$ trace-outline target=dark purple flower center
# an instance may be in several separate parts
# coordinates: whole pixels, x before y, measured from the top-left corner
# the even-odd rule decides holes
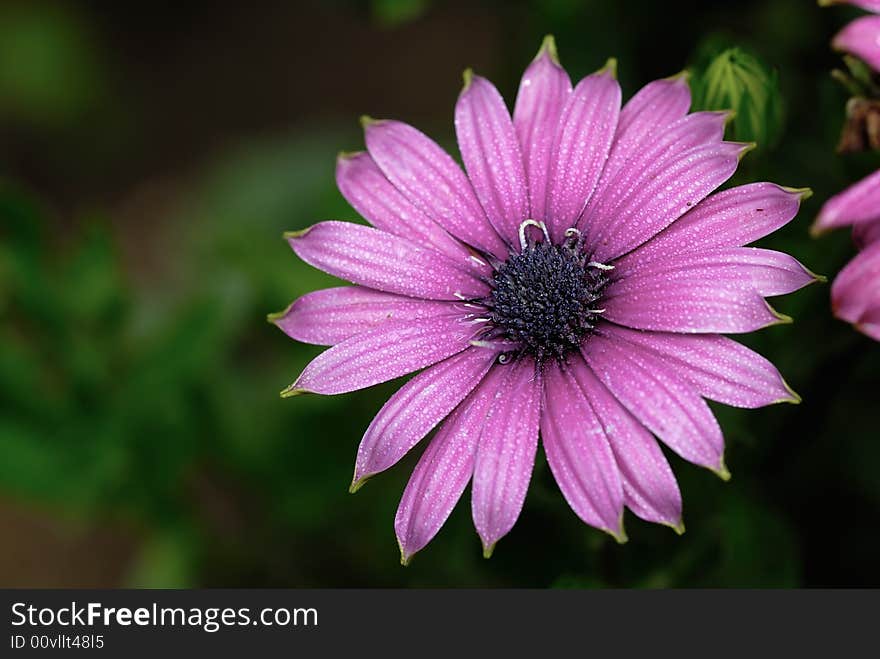
[[[597,303],[608,280],[606,271],[588,263],[580,239],[574,237],[559,246],[546,241],[529,242],[521,252],[513,255],[497,268],[493,280],[493,290],[486,302],[492,326],[489,331],[494,336],[520,345],[518,351],[535,357],[539,364],[549,358],[564,359],[568,353],[578,349],[583,339],[594,329],[598,316]]]

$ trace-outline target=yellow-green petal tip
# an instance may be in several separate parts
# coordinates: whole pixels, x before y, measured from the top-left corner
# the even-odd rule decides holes
[[[473,80],[474,73],[472,68],[469,67],[464,70],[462,74],[463,82],[463,86],[462,93],[468,90]]]
[[[778,403],[800,404],[802,401],[802,397],[782,378],[782,383],[784,387],[789,394],[789,397],[780,399]]]
[[[745,156],[750,152],[757,148],[757,142],[746,142],[742,144],[742,148],[738,156],[738,160],[742,161]]]
[[[614,539],[618,544],[622,545],[628,543],[628,537],[625,530],[624,525],[622,517],[618,528],[615,532],[609,529],[607,531]]]
[[[805,201],[814,195],[812,188],[806,187],[798,188],[782,186],[782,189],[787,192],[798,195],[801,201]]]
[[[542,54],[546,53],[553,63],[560,65],[557,48],[554,36],[551,34],[547,34],[544,38],[535,59],[538,59]]]
[[[603,74],[608,73],[612,78],[617,79],[617,72],[618,62],[616,58],[612,57],[607,59],[605,65],[595,73],[599,74]]]
[[[362,150],[357,151],[342,151],[338,152],[337,157],[337,161],[346,161],[362,155],[366,152]]]
[[[314,228],[311,226],[300,230],[289,231],[283,232],[282,237],[285,240],[296,239],[305,236]]]
[[[363,476],[357,479],[353,479],[350,485],[348,490],[350,494],[354,494],[360,490],[366,483],[371,477],[370,475],[366,476]]]
[[[314,393],[304,388],[300,388],[292,385],[285,389],[280,392],[281,398],[290,398],[306,394]]]
[[[692,76],[691,70],[686,68],[673,75],[669,76],[663,79],[672,82],[677,82],[681,81],[687,84]]]
[[[267,314],[266,319],[268,323],[275,324],[279,320],[283,318],[287,315],[290,310],[291,305],[290,305],[284,309],[280,311]]]
[[[730,481],[732,476],[724,461],[724,457],[722,456],[719,461],[718,467],[710,469],[722,480],[726,482]]]
[[[380,122],[380,121],[368,115],[362,115],[359,117],[359,121],[363,129],[365,129],[372,125]]]

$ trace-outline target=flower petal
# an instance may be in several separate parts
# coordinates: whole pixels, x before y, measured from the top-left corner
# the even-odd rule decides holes
[[[442,425],[415,467],[400,502],[395,519],[395,531],[401,550],[401,559],[404,564],[408,563],[412,556],[430,542],[445,522],[472,477],[478,441],[491,405],[507,376],[507,368],[499,367],[490,370],[480,385],[456,409]]]
[[[527,176],[531,218],[540,221],[545,220],[545,200],[554,138],[563,108],[573,88],[568,75],[559,63],[552,37],[548,37],[534,60],[525,71],[519,86],[513,116],[513,121],[521,148]]]
[[[819,0],[819,5],[847,4],[880,14],[880,0]]]
[[[490,222],[510,246],[518,245],[518,231],[521,223],[529,217],[528,193],[522,155],[510,115],[500,94],[490,81],[467,72],[465,86],[460,95],[455,110],[455,124],[458,143],[469,178]]]
[[[541,380],[531,359],[521,359],[507,367],[508,377],[498,390],[482,430],[477,451],[472,488],[472,513],[475,526],[482,540],[485,555],[490,555],[496,542],[511,530],[521,511],[533,468],[537,446],[541,399]]]
[[[691,384],[679,376],[657,354],[615,338],[613,327],[595,334],[584,344],[583,353],[590,368],[625,408],[668,446],[686,460],[710,468],[724,475],[726,471],[723,462],[723,438],[718,424],[704,400],[695,392]]]
[[[752,280],[739,281],[730,277],[730,268],[722,268],[690,267],[686,261],[678,263],[678,269],[670,269],[659,272],[648,271],[613,281],[603,295],[604,318],[618,324],[637,329],[689,333],[736,333],[752,331],[791,320],[773,310],[756,290]]]
[[[388,292],[428,299],[447,300],[482,297],[488,293],[488,287],[471,272],[466,271],[435,250],[374,228],[347,222],[328,221],[319,223],[303,231],[287,234],[288,241],[298,256],[311,265],[337,277],[365,286]]]
[[[580,229],[589,231],[592,222],[603,221],[592,209],[611,189],[609,182],[631,161],[654,143],[659,134],[686,117],[691,98],[686,76],[681,75],[651,82],[639,90],[622,108],[616,131],[602,177],[579,222]]]
[[[473,265],[469,250],[410,202],[385,176],[367,152],[340,155],[337,160],[336,175],[337,185],[341,193],[354,209],[378,229],[432,246],[453,260]]]
[[[544,392],[540,426],[542,441],[551,471],[566,500],[577,515],[586,523],[607,532],[622,542],[626,539],[623,530],[623,513],[624,497],[620,474],[602,425],[571,374],[553,361],[544,371]]]
[[[331,395],[358,390],[414,372],[460,352],[467,348],[476,331],[474,325],[455,315],[393,322],[354,336],[326,350],[309,363],[297,380],[283,392],[283,397],[307,393]]]
[[[723,139],[724,127],[730,113],[722,112],[698,112],[684,117],[659,131],[644,136],[644,141],[638,149],[629,150],[627,158],[621,158],[617,142],[612,148],[611,155],[596,189],[579,222],[580,226],[586,228],[588,237],[598,234],[603,225],[616,221],[618,208],[628,193],[650,183],[657,171],[663,169],[669,161],[685,152],[698,147],[718,143]]]
[[[680,492],[674,475],[656,440],[647,429],[628,412],[597,377],[580,356],[571,358],[571,371],[577,383],[588,402],[610,445],[621,477],[625,505],[639,517],[648,521],[666,524],[682,532],[682,504]]]
[[[762,356],[726,337],[718,335],[697,335],[636,331],[617,326],[614,330],[614,336],[658,354],[673,369],[692,384],[702,396],[728,405],[745,408],[756,408],[782,402],[798,403],[800,399],[788,386],[774,365]]]
[[[641,88],[623,107],[613,148],[612,158],[627,160],[633,150],[650,141],[651,136],[685,116],[690,106],[691,96],[686,74],[652,81]]]
[[[777,313],[757,293],[745,291],[725,291],[709,283],[666,285],[661,284],[641,291],[644,296],[622,296],[606,302],[604,317],[615,323],[636,329],[688,333],[748,333],[777,324],[790,322],[790,319]],[[674,308],[670,308],[670,300],[674,300]]]
[[[880,306],[880,242],[875,242],[851,260],[840,272],[833,283],[831,292],[833,309],[836,317],[856,325],[860,324],[866,316],[874,314]]]
[[[859,249],[864,249],[869,245],[880,240],[880,219],[870,222],[864,222],[856,225],[853,229],[853,239]]]
[[[874,15],[858,17],[845,26],[834,38],[832,42],[832,47],[837,50],[847,52],[861,59],[876,71],[880,71],[880,16]]]
[[[614,295],[623,290],[633,291],[647,280],[663,280],[680,281],[683,277],[690,281],[716,281],[721,288],[734,288],[749,287],[763,297],[770,297],[790,293],[821,279],[788,254],[771,250],[747,247],[710,249],[672,258],[642,261],[633,258],[617,264],[614,271],[615,282],[609,286],[608,295]]]
[[[751,146],[736,143],[723,142],[695,148],[680,154],[657,167],[653,167],[646,183],[631,188],[615,210],[613,222],[602,224],[594,233],[586,226],[587,244],[594,246],[593,259],[607,263],[644,243],[669,225],[698,203],[733,174],[742,155]]]
[[[331,346],[360,333],[399,319],[405,320],[460,313],[451,302],[419,299],[396,295],[358,286],[345,286],[315,291],[302,296],[295,301],[282,313],[270,316],[270,320],[289,336],[299,342]]]
[[[562,111],[552,150],[545,213],[548,228],[555,241],[560,241],[567,229],[575,226],[602,173],[616,128],[620,111],[621,95],[620,87],[610,66],[583,79],[570,94]]]
[[[478,384],[495,360],[496,355],[490,351],[477,348],[470,348],[427,369],[413,378],[389,399],[370,424],[359,446],[351,490],[357,490],[365,479],[390,467],[397,462],[460,403]]]
[[[435,142],[413,127],[398,121],[385,120],[381,121],[367,120],[365,124],[365,140],[370,154],[387,178],[417,207],[455,237],[474,247],[503,259],[507,257],[508,249],[488,220],[466,176],[457,163]]]
[[[880,341],[880,305],[863,314],[859,322],[856,326],[856,329],[875,340]]]
[[[711,249],[743,246],[772,233],[792,220],[796,215],[802,200],[811,194],[808,189],[784,188],[771,183],[754,183],[728,189],[709,196],[643,245],[616,261],[615,266],[621,269],[631,267],[632,263],[646,263],[656,258],[669,258]]]
[[[838,227],[855,225],[880,220],[880,168],[877,171],[829,199],[823,206],[813,228],[814,232],[818,232]]]

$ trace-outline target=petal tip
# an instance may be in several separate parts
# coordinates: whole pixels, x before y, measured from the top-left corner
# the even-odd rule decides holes
[[[354,159],[361,156],[365,154],[366,152],[362,150],[357,151],[342,151],[338,152],[337,157],[337,163],[344,163]]]
[[[676,534],[680,536],[684,535],[686,529],[682,518],[677,523],[673,525],[669,525],[675,532]]]
[[[280,397],[285,399],[295,397],[302,395],[314,393],[314,392],[305,388],[299,387],[294,383],[280,392]]]
[[[554,35],[548,33],[544,38],[537,54],[534,59],[536,60],[546,54],[551,61],[558,66],[561,66],[560,61],[558,57],[558,53]]]
[[[372,475],[364,475],[358,476],[356,473],[352,480],[348,490],[350,494],[354,494],[360,490],[364,485],[370,479]]]
[[[732,476],[730,472],[725,463],[723,454],[719,460],[718,466],[714,468],[710,468],[712,472],[716,474],[722,481],[726,482],[730,481]]]
[[[617,71],[618,63],[617,58],[611,57],[606,60],[606,62],[603,67],[596,71],[594,75],[603,75],[608,74],[612,78],[616,80],[617,78]]]
[[[780,403],[799,404],[802,402],[802,397],[782,378],[782,384],[785,389],[788,392],[789,396],[784,398],[779,399],[776,403]]]
[[[780,186],[785,192],[799,196],[801,202],[806,200],[813,196],[813,190],[808,187],[797,188],[784,186]]]
[[[740,162],[742,161],[747,154],[757,148],[757,142],[751,142],[740,143],[740,150],[737,157]]]
[[[359,117],[359,122],[363,129],[365,130],[376,124],[380,124],[382,120],[376,119],[368,115],[364,114]]]
[[[492,557],[495,547],[497,543],[486,544],[484,541],[483,546],[483,555],[484,559],[488,559]]]
[[[686,68],[675,74],[664,79],[671,82],[688,84],[692,74],[691,70]]]
[[[617,530],[607,529],[606,528],[606,532],[610,534],[618,544],[622,545],[628,543],[628,537],[625,530],[624,525],[623,517],[621,516],[618,526]]]
[[[283,310],[267,314],[266,319],[268,323],[278,326],[278,321],[282,319],[287,316],[291,309],[294,304],[290,304]]]
[[[289,241],[306,236],[314,227],[313,225],[300,230],[288,231],[282,233],[282,238]]]
[[[474,76],[474,72],[472,68],[468,67],[462,72],[463,86],[461,93],[465,93],[470,87],[473,81]]]
[[[876,329],[875,330],[875,325],[870,323],[857,322],[852,325],[855,330],[868,337],[875,340],[879,340]]]
[[[835,225],[839,219],[837,213],[828,213],[826,209],[828,204],[826,203],[820,211],[813,223],[810,229],[810,235],[815,238],[825,234],[835,227]]]
[[[400,565],[407,568],[410,564],[415,553],[408,553],[405,549],[402,543],[398,537],[398,546],[400,553]]]
[[[774,318],[764,326],[765,328],[777,325],[792,324],[795,320],[790,316],[782,313],[773,308],[765,299],[764,302],[769,312]]]

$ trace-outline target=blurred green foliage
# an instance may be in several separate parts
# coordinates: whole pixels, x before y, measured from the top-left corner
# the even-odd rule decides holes
[[[625,4],[601,0],[461,4],[387,1],[289,5],[290,20],[211,7],[211,21],[192,19],[194,34],[176,41],[172,22],[116,7],[105,14],[48,3],[21,3],[0,13],[0,110],[7,147],[0,156],[0,496],[85,525],[110,525],[137,539],[123,583],[144,586],[515,586],[608,587],[856,585],[880,583],[880,482],[875,410],[880,348],[829,316],[827,287],[816,286],[773,302],[798,322],[742,338],[777,363],[805,404],[750,411],[714,406],[728,441],[729,483],[671,456],[685,498],[685,536],[627,517],[628,545],[582,525],[566,505],[540,456],[523,515],[489,562],[482,559],[465,497],[435,541],[405,569],[399,566],[392,526],[396,504],[420,450],[352,496],[347,491],[357,444],[368,422],[399,382],[340,397],[279,400],[278,393],[320,349],[294,343],[263,319],[299,295],[335,282],[294,258],[280,234],[327,218],[358,219],[334,188],[335,152],[361,147],[354,117],[373,109],[407,107],[438,140],[452,147],[452,111],[462,63],[479,65],[512,103],[519,75],[546,33],[555,33],[563,62],[576,79],[617,55],[626,97],[648,80],[692,68],[696,107],[738,109],[727,137],[776,146],[747,156],[731,185],[759,179],[816,189],[797,220],[762,244],[790,252],[818,272],[833,275],[853,252],[846,234],[812,241],[806,229],[823,199],[878,165],[869,155],[843,159],[833,155],[847,94],[827,76],[838,61],[826,44],[844,17],[794,0]],[[244,94],[251,77],[280,59],[296,76],[277,80],[276,98],[303,113],[279,122]],[[139,43],[161,42],[170,51],[167,68],[144,62]],[[317,35],[334,34],[334,54],[305,45],[304,23]],[[105,56],[112,44],[135,44],[114,63],[123,76],[108,77]],[[187,91],[209,77],[207,103],[194,107]],[[152,203],[148,190],[169,190],[167,203]],[[377,81],[399,67],[403,71],[389,88]],[[231,47],[237,62],[211,67]],[[445,78],[416,75],[431,63]],[[280,52],[271,51],[274,26],[280,26]],[[317,62],[329,71],[301,81]],[[382,74],[366,67],[372,55]]]
[[[81,119],[85,112],[93,107],[104,85],[103,74],[98,58],[103,54],[94,46],[88,27],[73,13],[61,5],[49,5],[34,3],[5,3],[0,8],[0,119],[7,120],[11,119],[44,128],[65,124]]]
[[[391,27],[413,20],[423,15],[430,5],[430,0],[372,0],[372,11],[375,18],[379,24]]]

